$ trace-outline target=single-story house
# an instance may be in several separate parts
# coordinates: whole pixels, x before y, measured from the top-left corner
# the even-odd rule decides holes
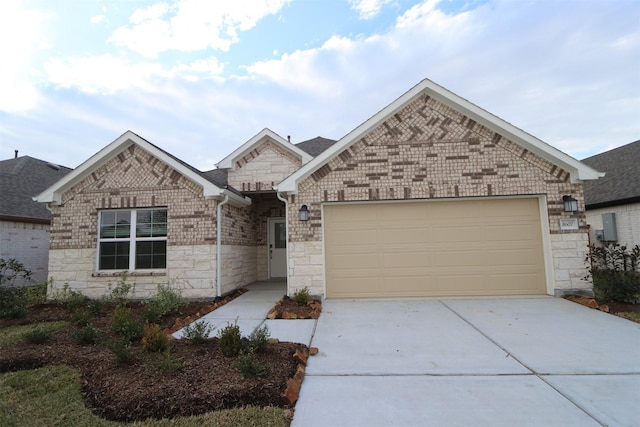
[[[32,198],[56,182],[71,171],[72,169],[27,156],[19,156],[16,150],[14,158],[0,161],[0,258],[7,260],[14,259],[23,264],[32,274],[31,279],[35,282],[43,282],[48,279],[49,233],[51,214],[42,203],[35,202]],[[13,285],[21,285],[26,284],[19,279]]]
[[[615,242],[630,247],[640,244],[640,140],[581,160],[586,164],[596,169],[606,173],[605,177],[596,181],[585,181],[584,186],[584,193],[586,209],[586,219],[590,229],[591,242],[598,245],[604,242]]]
[[[583,280],[588,239],[582,183],[604,175],[429,80],[424,80],[336,142],[320,138],[295,145],[266,128],[219,162],[214,170],[201,172],[129,130],[36,198],[53,210],[49,269],[57,287],[66,284],[91,296],[106,293],[107,283],[115,283],[123,270],[136,285],[136,297],[155,291],[157,282],[175,283],[187,297],[210,297],[223,294],[257,280],[286,279],[288,294],[307,287],[311,294],[334,298],[481,295],[559,294],[591,287]]]

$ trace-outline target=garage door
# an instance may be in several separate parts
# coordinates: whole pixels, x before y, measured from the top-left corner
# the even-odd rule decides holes
[[[454,296],[545,294],[546,288],[538,198],[508,199],[369,203],[324,205],[324,228],[327,296],[336,298],[359,297]]]

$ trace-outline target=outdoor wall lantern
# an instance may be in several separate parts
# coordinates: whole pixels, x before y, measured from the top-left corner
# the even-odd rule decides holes
[[[300,209],[299,210],[299,220],[302,221],[308,221],[309,219],[309,213],[307,205],[302,205]]]
[[[567,212],[577,212],[578,210],[578,202],[576,199],[569,195],[564,195],[562,199],[564,203],[564,211]]]

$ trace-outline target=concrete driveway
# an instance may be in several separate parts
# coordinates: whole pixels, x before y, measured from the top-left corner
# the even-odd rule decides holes
[[[511,298],[368,300],[326,300],[310,345],[320,348],[318,355],[310,358],[292,426],[564,426],[640,426],[640,324],[580,306],[562,299],[547,297]]]

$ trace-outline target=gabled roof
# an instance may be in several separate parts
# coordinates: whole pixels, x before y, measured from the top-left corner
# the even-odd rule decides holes
[[[222,198],[229,195],[230,203],[240,206],[245,206],[251,203],[250,199],[240,196],[235,192],[222,186],[216,179],[217,177],[200,171],[174,156],[163,150],[131,131],[127,131],[122,135],[79,166],[73,171],[34,198],[37,202],[54,203],[61,203],[62,194],[98,168],[105,164],[128,147],[135,144],[151,154],[203,188],[204,197]]]
[[[15,221],[23,221],[49,223],[51,216],[45,206],[32,200],[33,197],[72,171],[72,169],[27,156],[23,156],[13,159],[0,161],[0,218]]]
[[[312,156],[315,157],[319,155],[338,141],[331,139],[324,138],[319,136],[318,137],[295,144],[299,148],[306,152]]]
[[[310,175],[399,111],[411,102],[421,96],[426,95],[442,103],[517,144],[569,172],[572,182],[597,179],[605,175],[538,139],[494,115],[429,80],[425,79],[345,136],[322,153],[276,186],[277,191],[295,193],[299,183]]]
[[[265,128],[234,151],[218,163],[216,165],[217,168],[224,169],[234,169],[236,161],[244,156],[248,153],[262,144],[266,141],[270,141],[279,145],[284,149],[300,157],[303,165],[310,161],[313,157],[308,153],[292,144],[274,132],[267,128]]]
[[[594,168],[605,172],[607,176],[596,181],[584,182],[584,188],[585,204],[587,209],[593,209],[601,207],[640,202],[640,140],[628,144],[606,152],[583,159],[582,162]]]

